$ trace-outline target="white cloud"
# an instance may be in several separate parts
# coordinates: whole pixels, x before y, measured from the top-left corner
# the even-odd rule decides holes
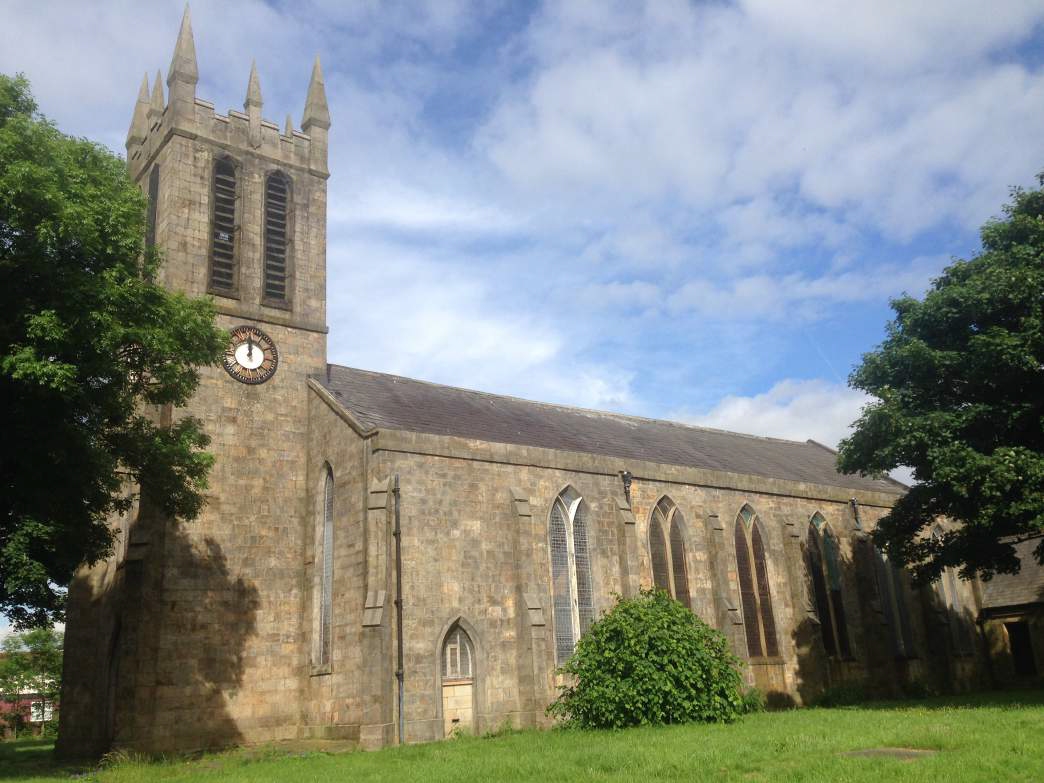
[[[728,395],[704,413],[679,411],[672,417],[693,424],[744,433],[800,441],[813,440],[836,450],[840,440],[851,433],[851,427],[871,398],[861,391],[819,379],[804,380],[786,379],[776,383],[766,392],[749,396]],[[891,472],[893,478],[908,485],[913,481],[911,469],[901,468]]]
[[[680,420],[699,425],[752,434],[802,441],[811,439],[833,448],[848,432],[868,398],[864,393],[842,385],[820,380],[803,380],[785,379],[775,384],[766,392],[751,396],[727,395],[705,413],[679,412]]]
[[[822,318],[826,310],[838,305],[862,302],[882,301],[905,292],[920,294],[949,260],[937,257],[917,258],[908,265],[884,264],[868,271],[835,271],[816,277],[799,272],[776,275],[760,274],[738,277],[723,283],[695,277],[679,288],[669,299],[669,307],[674,312],[692,311],[707,318],[733,318],[735,312],[743,312],[748,319],[769,321],[792,320],[814,321]]]
[[[1001,3],[996,15],[973,3],[881,3],[873,1],[814,10],[800,3],[747,3],[743,8],[665,3],[608,7],[571,4],[549,5],[530,30],[530,48],[538,64],[532,75],[505,93],[479,138],[480,146],[511,183],[542,196],[553,192],[581,210],[624,212],[651,199],[680,200],[699,212],[714,212],[777,192],[799,200],[780,219],[763,225],[762,242],[791,247],[799,236],[839,241],[836,226],[852,223],[905,238],[949,220],[972,230],[1003,200],[1007,185],[1025,181],[1040,166],[1038,136],[1044,120],[1044,73],[1010,61],[1005,48],[1027,39],[1040,24],[1044,11],[1037,3]],[[807,210],[834,210],[809,237]]]
[[[516,232],[521,228],[520,220],[510,214],[492,205],[430,190],[425,190],[400,181],[373,182],[370,187],[357,193],[346,194],[331,206],[328,216],[330,223],[350,228],[357,226],[372,229],[413,232],[435,232],[473,234],[498,234]]]
[[[566,337],[537,310],[497,305],[514,299],[510,288],[493,293],[470,274],[454,270],[450,261],[435,248],[411,249],[402,245],[347,241],[334,244],[330,250],[332,258],[354,259],[351,264],[331,266],[329,284],[331,332],[338,336],[329,343],[330,361],[461,386],[586,407],[621,408],[631,404],[631,376],[608,363],[579,361],[565,349]]]
[[[998,211],[1010,185],[1026,182],[1038,169],[1044,113],[1044,69],[1029,49],[1039,45],[1044,8],[1037,2],[906,2],[875,0],[811,5],[797,0],[748,0],[731,4],[674,1],[549,3],[531,10],[493,0],[274,4],[254,0],[194,1],[193,16],[200,70],[199,94],[223,109],[242,104],[251,58],[258,60],[266,116],[281,123],[288,110],[299,121],[313,52],[321,52],[333,119],[329,186],[330,354],[335,361],[541,399],[660,415],[688,399],[702,403],[732,392],[736,399],[796,371],[809,347],[799,328],[849,308],[876,321],[822,357],[840,370],[880,336],[886,298],[905,290],[917,295],[953,254],[966,254],[982,221]],[[63,129],[121,148],[142,71],[167,68],[183,0],[80,2],[7,3],[0,31],[0,71],[26,71],[43,108]]]

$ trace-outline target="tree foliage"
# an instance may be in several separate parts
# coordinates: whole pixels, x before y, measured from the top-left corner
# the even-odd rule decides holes
[[[882,346],[864,356],[849,382],[877,398],[865,407],[852,435],[840,445],[839,465],[845,472],[882,473],[902,465],[912,467],[917,482],[880,523],[874,538],[894,560],[910,566],[918,581],[933,581],[945,567],[957,566],[965,578],[1019,570],[1012,543],[1044,532],[1044,191],[1015,189],[1002,217],[982,227],[982,251],[970,260],[956,260],[933,284],[922,301],[905,295],[891,302],[895,315]],[[957,523],[938,540],[925,534],[938,516]],[[1044,558],[1044,543],[1036,548],[1037,559]]]
[[[744,709],[738,660],[730,653],[724,635],[710,627],[665,592],[648,590],[631,599],[618,598],[615,607],[599,619],[578,642],[575,652],[561,669],[575,683],[565,688],[547,712],[581,728],[619,728],[648,724],[669,724],[691,722],[727,722],[736,719]]]
[[[47,627],[8,636],[0,645],[0,701],[10,705],[2,717],[15,734],[28,720],[28,705],[22,703],[23,697],[28,694],[39,696],[44,705],[57,703],[61,685],[63,658],[63,634]]]
[[[114,541],[106,517],[128,509],[133,501],[125,486],[145,484],[162,512],[190,518],[200,512],[211,456],[202,450],[209,443],[198,422],[188,417],[162,427],[156,414],[163,406],[184,406],[198,384],[198,366],[216,362],[223,342],[210,302],[168,292],[154,282],[160,258],[154,249],[144,247],[145,199],[126,174],[124,163],[99,145],[66,136],[38,114],[25,79],[0,76],[0,312],[0,409],[4,414],[4,436],[0,451],[0,610],[21,626],[44,624],[61,618],[65,587],[80,563],[94,563],[108,554]]]

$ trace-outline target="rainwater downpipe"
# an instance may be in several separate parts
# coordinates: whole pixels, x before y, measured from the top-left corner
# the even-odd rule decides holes
[[[394,515],[394,527],[396,575],[396,597],[394,602],[396,611],[397,651],[397,665],[396,674],[398,693],[398,741],[400,745],[404,744],[404,650],[403,627],[402,576],[400,511],[400,490],[399,475],[395,473],[393,487]]]

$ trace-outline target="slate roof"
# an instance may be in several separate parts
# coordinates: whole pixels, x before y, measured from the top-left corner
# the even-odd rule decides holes
[[[801,442],[754,436],[637,417],[554,405],[429,383],[403,377],[328,364],[327,376],[315,378],[365,429],[400,430],[485,441],[562,450],[804,482],[899,495],[907,488],[897,481],[842,475],[835,468],[836,452],[813,441]]]
[[[1036,562],[1033,552],[1041,539],[1037,537],[1015,544],[1016,553],[1021,563],[1021,569],[1018,575],[1004,574],[997,574],[989,581],[983,583],[983,609],[997,609],[1044,602],[1044,567]]]

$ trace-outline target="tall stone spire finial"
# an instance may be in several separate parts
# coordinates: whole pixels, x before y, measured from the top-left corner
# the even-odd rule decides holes
[[[162,84],[161,72],[157,69],[156,79],[152,93],[149,114],[151,118],[155,121],[162,116],[165,107],[163,87]]]
[[[317,54],[314,64],[309,85],[302,123],[302,129],[309,133],[312,126],[326,129],[330,128],[330,116],[325,91],[325,87],[319,58]]]
[[[262,105],[262,99],[258,75],[256,67],[256,61],[252,61],[251,69],[249,77],[247,94],[244,106],[244,110],[249,110],[250,106],[255,105],[260,108]]]
[[[196,85],[198,81],[198,70],[189,9],[187,3],[167,77],[169,119],[176,125],[194,124],[195,118]]]
[[[147,136],[148,127],[149,94],[148,75],[146,72],[143,79],[135,105],[131,123],[126,140],[126,146],[129,152],[132,146],[141,144]]]
[[[261,146],[261,118],[262,100],[258,74],[256,67],[256,62],[252,62],[244,108],[249,118],[249,141],[252,147],[257,148]]]
[[[283,136],[291,137],[293,133],[293,122],[291,114],[287,113]]]
[[[186,2],[185,9],[167,79],[168,88],[175,79],[195,86],[198,80],[198,70],[189,7]]]

